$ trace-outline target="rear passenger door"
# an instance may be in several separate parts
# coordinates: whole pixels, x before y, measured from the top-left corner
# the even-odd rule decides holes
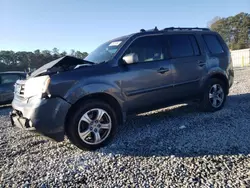
[[[190,97],[197,94],[199,90],[199,82],[202,77],[202,75],[206,68],[205,63],[205,57],[201,55],[201,52],[196,39],[196,36],[191,34],[174,34],[172,35],[168,35],[166,41],[167,41],[171,59],[171,63],[173,66],[173,75],[174,89],[175,97],[180,98]]]

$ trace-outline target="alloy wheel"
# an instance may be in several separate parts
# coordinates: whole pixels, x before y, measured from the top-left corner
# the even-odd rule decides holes
[[[211,104],[214,108],[218,108],[223,104],[224,98],[225,97],[223,87],[222,89],[221,85],[217,84],[215,84],[210,88],[209,95],[209,100]]]
[[[95,108],[90,110],[83,114],[79,121],[78,126],[78,133],[82,141],[86,143],[86,144],[95,145],[102,143],[109,135],[111,131],[112,125],[112,123],[110,115],[104,110],[99,108]]]

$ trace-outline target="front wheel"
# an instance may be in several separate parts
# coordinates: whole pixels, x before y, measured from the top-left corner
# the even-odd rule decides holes
[[[202,109],[202,110],[210,112],[218,111],[218,110],[222,109],[226,100],[227,95],[226,94],[226,86],[223,81],[214,78],[209,80],[204,90],[203,97],[202,95],[202,100],[200,105]]]
[[[111,139],[114,135],[117,125],[117,120],[116,115],[113,109],[107,104],[101,101],[92,101],[92,100],[80,104],[73,115],[71,119],[66,131],[69,138],[71,142],[81,149],[87,149],[92,150],[97,149],[107,144]]]

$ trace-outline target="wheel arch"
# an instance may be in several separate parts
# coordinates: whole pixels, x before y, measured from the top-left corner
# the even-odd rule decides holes
[[[102,101],[110,105],[114,110],[116,114],[118,119],[118,123],[121,124],[124,122],[125,116],[122,110],[122,106],[121,105],[116,98],[111,95],[107,93],[104,93],[100,92],[98,93],[94,93],[86,95],[80,98],[73,104],[71,106],[65,118],[65,129],[69,124],[70,118],[79,105],[85,102],[85,101],[92,100],[97,100]]]
[[[227,74],[225,74],[221,72],[215,72],[210,74],[209,74],[203,83],[203,87],[201,88],[204,88],[205,87],[207,82],[208,82],[208,80],[215,78],[219,80],[223,81],[224,85],[225,83],[226,89],[226,93],[228,96],[229,90],[229,84],[228,79],[226,75]]]
[[[218,73],[213,75],[209,78],[212,79],[210,78],[215,78],[223,81],[226,87],[226,94],[230,93],[229,92],[229,85],[228,80],[226,76],[220,73]]]

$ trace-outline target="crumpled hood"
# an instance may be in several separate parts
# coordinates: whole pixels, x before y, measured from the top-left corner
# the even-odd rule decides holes
[[[58,72],[65,71],[73,69],[78,65],[93,65],[94,63],[81,59],[70,56],[66,56],[59,58],[44,65],[39,68],[33,72],[31,73],[30,77],[34,77],[42,75],[52,74]]]

